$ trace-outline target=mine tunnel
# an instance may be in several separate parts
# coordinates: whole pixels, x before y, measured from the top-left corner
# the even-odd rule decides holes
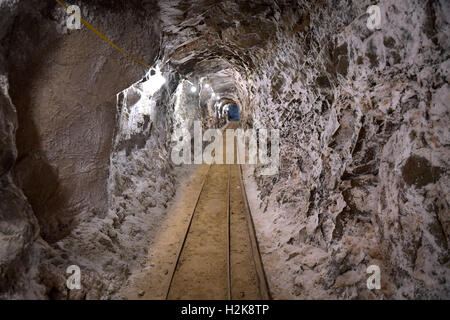
[[[217,299],[221,300],[322,299],[450,299],[449,130],[449,29],[450,5],[449,1],[383,0],[378,1],[234,0],[218,1],[196,0],[96,0],[88,1],[21,0],[0,2],[0,299]]]

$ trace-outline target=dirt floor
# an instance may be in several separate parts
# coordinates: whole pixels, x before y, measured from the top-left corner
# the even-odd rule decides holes
[[[192,169],[187,177],[183,179],[177,192],[175,198],[169,206],[165,221],[155,237],[148,251],[148,262],[144,269],[139,273],[133,275],[125,286],[122,291],[122,296],[127,299],[165,299],[172,271],[175,265],[176,259],[189,223],[190,217],[199,193],[200,193],[201,185],[208,171],[208,165],[193,165]]]
[[[175,199],[168,210],[167,219],[150,248],[148,264],[140,274],[134,275],[123,291],[123,296],[129,299],[165,299],[168,293],[167,299],[229,299],[263,299],[260,287],[249,230],[249,225],[245,210],[245,200],[242,196],[239,165],[214,164],[210,166],[202,165],[195,167],[180,186]],[[183,240],[189,227],[189,231],[183,246]],[[181,251],[177,265],[177,256],[181,249]],[[227,272],[230,264],[230,273]]]

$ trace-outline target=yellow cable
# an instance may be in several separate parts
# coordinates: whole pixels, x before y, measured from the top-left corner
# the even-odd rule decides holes
[[[136,62],[148,68],[151,66],[137,59],[127,52],[116,45],[98,30],[81,17],[74,12],[73,14],[78,18],[79,18],[81,22],[85,25],[92,31],[118,51],[126,55]],[[55,1],[62,6],[67,10],[68,6],[63,3],[62,1],[58,0]]]

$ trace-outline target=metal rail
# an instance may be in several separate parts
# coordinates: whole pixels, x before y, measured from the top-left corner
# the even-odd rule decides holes
[[[228,170],[227,191],[227,254],[227,288],[228,286],[227,295],[228,299],[231,300],[231,256],[231,240],[230,217],[230,205],[231,199],[230,190],[231,168],[230,166]],[[165,298],[167,300],[169,295],[175,273],[183,250],[188,236],[197,207],[209,174],[210,169],[212,165],[210,165],[204,179],[203,178],[202,186],[196,200],[196,202],[191,214],[188,226],[185,233],[182,244],[178,252],[176,262],[172,270],[170,279]]]
[[[228,171],[227,195],[227,238],[228,242],[227,249],[228,250],[227,255],[227,269],[228,291],[228,299],[230,300],[232,299],[231,290],[231,230],[230,215],[231,201],[230,188],[231,170],[231,166],[229,166]]]
[[[242,166],[239,164],[239,176],[241,195],[243,199],[245,215],[251,248],[252,255],[258,281],[258,286],[261,297],[264,300],[269,300],[271,297],[268,285],[261,258],[253,222],[244,184],[243,179]],[[231,178],[231,164],[228,168],[227,191],[226,195],[227,199],[227,256],[227,296],[230,301],[232,299],[231,280],[231,198],[230,186]],[[210,171],[212,165],[209,165],[208,170],[203,180],[202,185],[190,217],[189,223],[187,228],[181,245],[178,252],[176,262],[172,270],[170,279],[166,293],[165,299],[167,300],[169,295],[176,270],[189,233],[191,228],[192,222],[199,202],[208,178]]]
[[[174,276],[184,247],[192,224],[193,218],[195,213],[201,196],[208,177],[211,166],[212,165],[209,165],[208,170],[203,180],[201,188],[196,200],[194,208],[193,208],[189,223],[184,236],[183,241],[179,249],[177,256],[176,262],[172,270],[170,279],[165,298],[167,300],[169,295]]]
[[[252,251],[252,255],[255,267],[258,280],[259,291],[261,295],[261,299],[266,300],[270,300],[271,298],[270,290],[268,284],[261,257],[258,243],[257,239],[253,220],[250,207],[248,201],[245,185],[243,179],[243,173],[242,166],[243,165],[239,164],[239,177],[241,189],[241,194],[243,199],[245,211],[245,216],[247,223],[249,235],[249,239],[251,244]],[[239,148],[238,146],[237,151],[237,159],[240,159]]]

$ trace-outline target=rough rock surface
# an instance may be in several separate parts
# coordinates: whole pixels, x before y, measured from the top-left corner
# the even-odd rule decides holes
[[[449,102],[448,70],[449,60],[448,18],[450,13],[447,1],[382,1],[378,4],[382,9],[382,30],[371,32],[366,27],[367,15],[362,15],[370,2],[358,2],[348,6],[343,1],[324,9],[317,5],[304,6],[297,17],[288,14],[281,20],[298,22],[289,26],[294,33],[290,37],[280,30],[262,62],[249,86],[255,126],[279,128],[281,132],[281,168],[278,177],[257,177],[263,212],[258,219],[266,220],[263,235],[272,242],[263,244],[273,285],[275,295],[296,298],[438,298],[449,297],[449,210],[448,206]],[[366,290],[366,268],[373,263],[382,268],[382,288],[379,292]]]
[[[2,148],[2,185],[5,190],[2,196],[12,198],[2,202],[2,222],[5,226],[3,241],[8,242],[16,233],[23,243],[18,242],[2,256],[2,277],[7,267],[14,267],[9,262],[14,256],[27,248],[37,236],[36,231],[47,242],[58,248],[58,241],[73,235],[78,224],[85,220],[105,218],[108,210],[107,181],[109,173],[108,167],[115,127],[116,94],[144,76],[147,68],[138,65],[100,39],[84,26],[81,30],[66,30],[66,11],[55,2],[29,1],[2,1],[0,5],[2,18],[1,38],[2,98],[2,118],[6,133],[2,130],[1,138],[8,148]],[[147,15],[136,9],[137,1],[81,1],[73,3],[82,7],[82,16],[107,35],[112,41],[150,63],[156,58],[159,48],[151,43],[159,44],[158,8],[155,2],[148,1],[140,5],[146,8]],[[47,283],[45,295],[56,297],[62,292],[68,291],[64,287],[66,261],[63,265],[56,263],[40,265],[42,277],[52,279],[55,273],[64,280],[59,283],[59,289]],[[16,290],[3,285],[0,291]],[[139,38],[132,38],[129,34],[139,34]],[[75,256],[83,253],[72,250]],[[56,254],[61,255],[60,249],[56,249]],[[17,190],[14,183],[24,192]],[[16,141],[17,148],[10,141]],[[8,246],[2,244],[2,250]]]

